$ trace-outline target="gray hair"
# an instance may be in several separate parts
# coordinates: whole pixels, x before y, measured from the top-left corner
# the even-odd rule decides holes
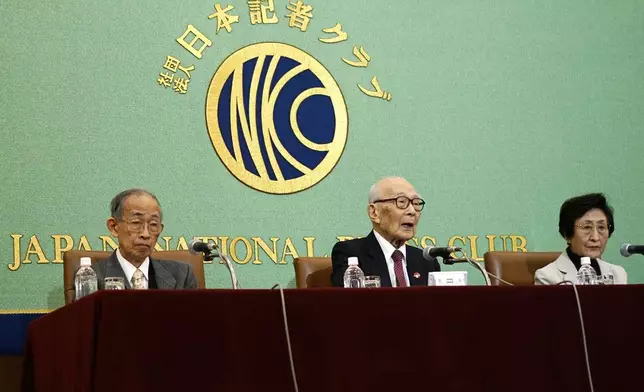
[[[121,192],[118,194],[111,200],[110,207],[111,216],[118,220],[122,220],[123,216],[123,206],[126,199],[131,196],[136,196],[147,195],[151,197],[161,206],[159,201],[155,195],[148,191],[144,189],[140,188],[132,188]],[[162,211],[161,213],[161,219],[162,217]]]
[[[380,190],[376,183],[375,182],[370,188],[368,196],[368,203],[370,204],[372,203],[378,199],[380,194]]]
[[[403,179],[404,181],[404,178],[399,176],[389,176],[380,179],[370,187],[368,198],[368,203],[370,204],[377,200],[381,197],[381,194],[380,183],[387,180],[399,179]]]

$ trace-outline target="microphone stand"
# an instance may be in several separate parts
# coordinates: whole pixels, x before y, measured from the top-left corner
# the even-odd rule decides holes
[[[232,264],[224,252],[221,252],[218,246],[217,247],[215,243],[216,249],[212,251],[208,254],[204,253],[204,260],[208,261],[212,261],[215,257],[219,257],[226,265],[229,271],[233,289],[241,289],[238,281]]]
[[[451,265],[455,263],[459,263],[464,262],[468,263],[472,265],[480,271],[483,276],[485,280],[486,286],[491,286],[491,282],[487,273],[479,263],[473,261],[468,257],[466,253],[461,250],[460,252],[464,258],[455,259],[448,256],[447,258],[443,257],[443,263],[447,265]]]
[[[486,284],[486,286],[491,286],[491,282],[487,273],[483,267],[478,263],[471,260],[464,251],[461,250],[460,252],[467,261],[469,263],[477,268],[482,274],[485,280]]]

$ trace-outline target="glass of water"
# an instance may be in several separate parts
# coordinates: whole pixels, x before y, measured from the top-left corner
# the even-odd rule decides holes
[[[365,276],[365,287],[368,288],[377,288],[381,287],[381,281],[380,276]]]
[[[125,288],[125,283],[123,278],[121,277],[105,277],[104,282],[105,290],[124,290]]]
[[[598,278],[599,284],[604,285],[613,285],[614,283],[614,278],[613,274],[603,274],[599,277]]]

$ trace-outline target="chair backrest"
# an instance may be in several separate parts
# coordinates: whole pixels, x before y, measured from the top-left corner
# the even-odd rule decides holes
[[[515,285],[533,285],[534,281],[535,271],[549,264],[558,258],[561,252],[520,252],[498,251],[485,252],[484,261],[486,271],[499,277]],[[491,285],[503,285],[505,284],[490,276]]]
[[[74,276],[80,265],[80,257],[90,257],[93,262],[104,262],[113,252],[97,251],[73,250],[64,253],[63,257],[64,269],[64,291],[66,304],[71,303],[75,296]],[[151,258],[161,260],[172,260],[189,264],[192,266],[199,288],[205,288],[205,274],[202,255],[194,255],[187,251],[180,250],[178,251],[156,251],[152,253]]]
[[[331,287],[332,285],[330,280],[332,271],[331,257],[301,257],[294,260],[294,264],[296,279],[296,284],[297,288],[327,287]]]

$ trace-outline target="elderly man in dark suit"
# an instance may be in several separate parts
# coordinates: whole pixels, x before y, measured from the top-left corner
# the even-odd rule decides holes
[[[410,183],[399,177],[388,177],[377,182],[370,190],[367,211],[374,229],[364,238],[336,243],[332,251],[332,268],[331,282],[334,286],[343,287],[343,274],[348,266],[348,257],[358,257],[359,265],[365,274],[380,276],[382,286],[403,287],[418,285],[427,285],[429,272],[441,271],[437,260],[428,261],[423,258],[421,249],[405,244],[415,235],[419,218],[425,203]]]
[[[159,235],[163,229],[161,208],[157,198],[151,193],[142,189],[129,189],[118,194],[111,200],[111,217],[107,219],[107,227],[112,235],[118,238],[119,247],[106,261],[92,264],[92,268],[96,271],[98,280],[98,289],[104,289],[104,277],[123,277],[127,288],[140,289],[182,289],[197,288],[197,282],[191,266],[185,263],[174,261],[156,260],[150,257]]]

